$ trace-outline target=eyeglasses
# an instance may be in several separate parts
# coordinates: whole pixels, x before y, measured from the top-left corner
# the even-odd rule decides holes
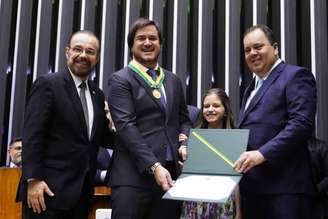
[[[14,146],[16,147],[11,147],[11,149],[18,150],[22,150],[22,146]]]
[[[80,47],[69,47],[72,51],[74,53],[79,55],[83,53],[83,52],[88,56],[95,56],[97,55],[97,51],[92,49],[84,49]]]

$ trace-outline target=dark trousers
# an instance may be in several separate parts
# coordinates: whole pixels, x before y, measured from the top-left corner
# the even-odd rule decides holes
[[[313,198],[304,194],[278,195],[258,195],[241,193],[242,207],[242,218],[245,219],[307,219],[318,218],[313,214],[317,213],[313,211],[314,209],[314,205]]]
[[[82,190],[80,198],[78,202],[72,209],[66,210],[55,209],[48,207],[47,208],[45,212],[44,210],[41,214],[35,213],[34,213],[32,208],[28,208],[27,202],[23,202],[22,212],[23,218],[24,219],[87,219],[91,205],[90,186],[89,184],[85,183]]]
[[[112,219],[172,219],[179,218],[181,211],[181,207],[182,203],[179,201],[168,200],[162,199],[163,192],[159,189],[153,190],[151,189],[139,188],[128,186],[120,186],[118,187],[112,187]]]
[[[112,219],[176,219],[180,218],[182,203],[181,201],[168,200],[162,199],[164,193],[160,187],[154,188],[144,188],[128,186],[117,186],[112,188]],[[175,178],[172,168],[176,167],[172,164],[169,163],[165,166],[173,176],[172,177],[174,180]]]
[[[325,193],[323,194],[319,194],[319,195],[315,197],[315,209],[312,211],[318,213],[317,219],[328,219],[328,198],[326,194]]]

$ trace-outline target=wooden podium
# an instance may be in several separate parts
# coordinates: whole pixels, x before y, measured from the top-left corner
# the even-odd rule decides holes
[[[89,219],[95,219],[95,213],[97,209],[102,208],[111,208],[111,204],[110,199],[111,191],[109,187],[103,186],[96,186],[94,190],[94,194],[92,202],[93,203],[92,206],[91,210],[89,214]]]
[[[17,203],[15,201],[16,197],[16,193],[20,177],[21,177],[21,169],[19,168],[9,168],[1,167],[0,170],[0,218],[11,219],[21,219],[22,217],[22,213],[21,209],[22,205],[21,202]]]
[[[15,202],[17,189],[18,185],[21,175],[21,168],[12,168],[0,167],[0,219],[22,219],[22,202],[17,203]],[[95,211],[99,208],[111,208],[110,198],[111,192],[110,187],[100,186],[95,188],[95,192],[94,192],[92,208],[89,215],[89,219],[95,219]]]

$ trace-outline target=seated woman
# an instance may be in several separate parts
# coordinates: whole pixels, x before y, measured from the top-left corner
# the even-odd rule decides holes
[[[197,122],[194,126],[195,128],[214,129],[230,129],[235,127],[232,114],[229,98],[223,89],[214,88],[207,91],[203,97],[202,100],[201,112]],[[239,219],[241,216],[240,203],[239,188],[236,188],[234,192],[225,204],[212,203],[198,202],[184,202],[182,211],[181,218],[188,219],[230,219],[234,218]],[[186,136],[180,133],[179,140],[181,141],[185,140]]]

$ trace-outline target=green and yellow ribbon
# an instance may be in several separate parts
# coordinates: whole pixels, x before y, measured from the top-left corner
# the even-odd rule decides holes
[[[232,167],[234,167],[234,163],[226,156],[211,144],[207,141],[201,136],[197,133],[193,131],[192,134],[201,142],[217,155],[219,157]]]
[[[160,73],[155,82],[144,69],[146,69],[134,60],[132,60],[128,65],[129,68],[131,69],[141,77],[144,79],[144,80],[151,88],[158,89],[162,86],[164,79],[164,73],[162,69],[163,68],[158,67]]]

